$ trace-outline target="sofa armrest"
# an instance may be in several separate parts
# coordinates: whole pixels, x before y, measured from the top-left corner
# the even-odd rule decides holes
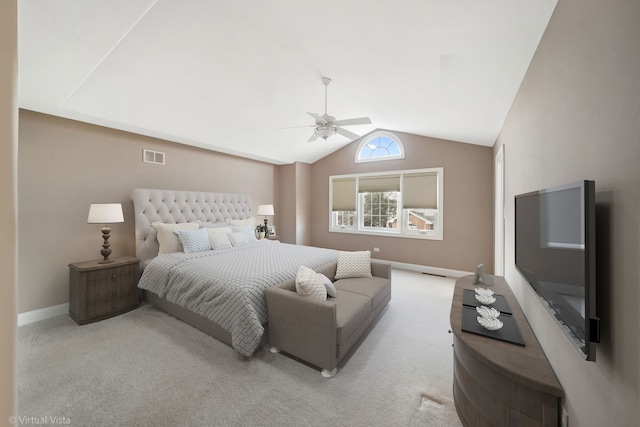
[[[295,292],[275,286],[265,289],[268,315],[268,332],[270,345],[321,368],[331,370],[337,366],[337,334],[336,305],[331,302],[315,300],[309,297],[300,296]]]
[[[391,267],[390,263],[381,261],[373,260],[372,258],[371,263],[371,268],[372,276],[384,278],[391,279]]]

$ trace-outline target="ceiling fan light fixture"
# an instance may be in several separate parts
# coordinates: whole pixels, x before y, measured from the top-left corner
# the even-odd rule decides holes
[[[314,132],[317,136],[322,138],[326,140],[328,138],[334,135],[337,131],[336,127],[330,126],[319,126],[317,127],[316,127]]]

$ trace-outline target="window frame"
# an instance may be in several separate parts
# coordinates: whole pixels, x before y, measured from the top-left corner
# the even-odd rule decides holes
[[[329,232],[394,237],[433,240],[444,240],[444,167],[439,167],[429,168],[356,174],[336,175],[329,176]],[[364,218],[362,201],[364,193],[359,193],[359,178],[400,175],[400,190],[398,194],[397,214],[398,218],[398,229],[389,228],[378,230],[365,227],[363,222]],[[406,223],[409,209],[403,207],[403,185],[404,175],[421,174],[430,174],[435,173],[437,177],[436,190],[437,209],[434,210],[437,218],[435,229],[427,231],[412,229]],[[349,179],[354,177],[356,188],[356,211],[339,211],[343,212],[354,212],[353,226],[334,226],[334,212],[332,208],[333,200],[333,179]]]
[[[359,144],[355,154],[355,163],[364,163],[382,161],[405,159],[405,154],[404,145],[399,137],[391,132],[378,130],[373,132],[364,138]],[[360,155],[364,147],[373,140],[380,137],[385,137],[394,141],[400,149],[400,155],[389,155],[382,157],[376,157],[361,159]]]

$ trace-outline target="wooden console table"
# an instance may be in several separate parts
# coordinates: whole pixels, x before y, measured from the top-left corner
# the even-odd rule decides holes
[[[466,426],[560,426],[560,409],[563,390],[512,292],[504,278],[494,275],[494,285],[489,288],[506,298],[525,343],[524,347],[462,331],[463,289],[474,289],[473,276],[465,276],[456,281],[450,317],[451,328],[454,335],[454,377],[453,390],[456,409],[462,422]]]

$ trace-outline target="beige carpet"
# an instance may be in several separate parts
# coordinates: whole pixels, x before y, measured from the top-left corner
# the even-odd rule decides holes
[[[241,360],[231,348],[148,305],[112,319],[79,327],[66,315],[18,328],[18,409],[20,417],[48,418],[50,426],[67,418],[73,426],[422,426],[461,426],[452,401],[452,340],[449,334],[449,314],[454,281],[395,269],[392,274],[392,301],[357,348],[340,365],[335,378],[324,379],[317,370],[281,354],[271,354],[266,346],[250,360]]]

